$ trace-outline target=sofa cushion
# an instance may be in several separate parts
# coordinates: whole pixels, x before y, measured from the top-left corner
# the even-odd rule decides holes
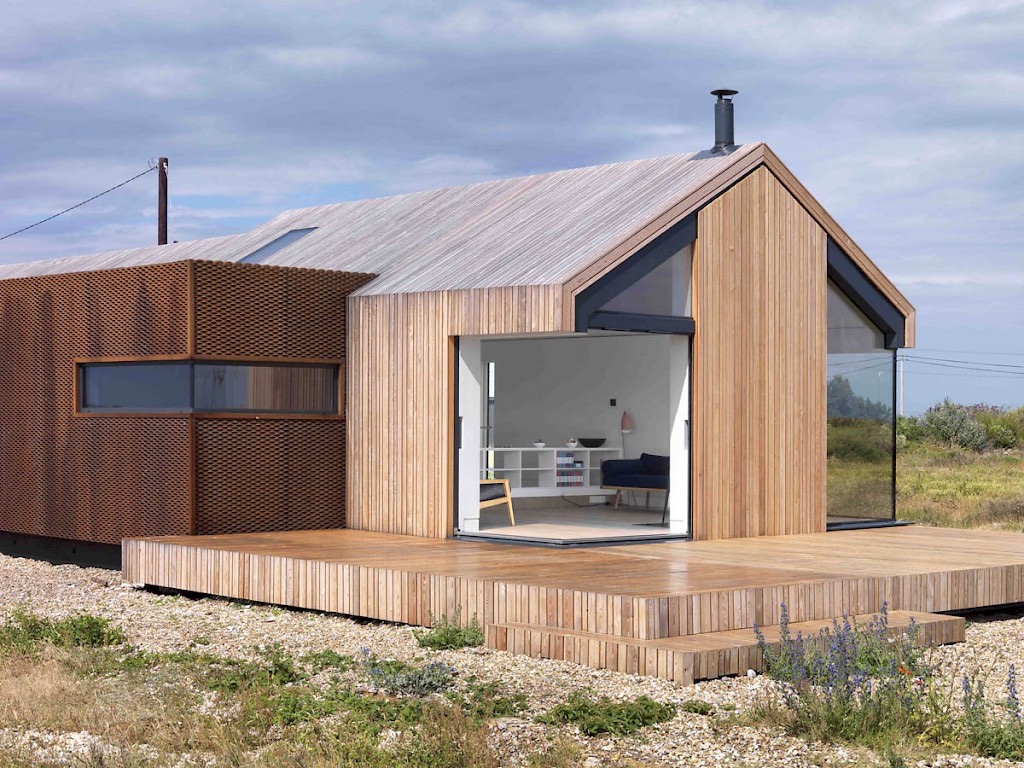
[[[603,482],[607,484],[613,484],[612,479],[624,474],[636,474],[645,472],[642,462],[638,459],[611,459],[602,462],[601,469]]]
[[[646,472],[657,475],[668,475],[670,471],[670,457],[652,454],[642,453],[640,459]]]
[[[667,489],[669,479],[668,475],[656,475],[644,473],[638,473],[636,474],[626,474],[610,476],[605,477],[605,484],[625,488],[648,489]]]

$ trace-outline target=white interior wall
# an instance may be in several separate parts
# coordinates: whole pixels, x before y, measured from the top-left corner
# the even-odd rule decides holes
[[[626,455],[635,458],[642,452],[669,455],[672,426],[670,411],[670,336],[642,335],[482,341],[480,367],[492,360],[496,365],[495,418],[495,444],[499,446],[529,446],[538,438],[555,447],[571,437],[606,437],[608,446],[622,448],[620,421],[623,410],[629,413],[634,423],[634,432],[626,437]],[[614,397],[617,406],[608,404]]]
[[[690,461],[689,457],[690,443],[690,406],[689,402],[690,380],[690,339],[682,336],[669,336],[669,362],[670,374],[669,412],[671,421],[670,452],[671,459],[669,485],[670,489],[668,525],[671,533],[681,535],[689,535]]]
[[[458,452],[458,488],[459,528],[464,531],[473,532],[479,531],[480,508],[480,462],[483,388],[483,366],[481,362],[481,341],[479,337],[461,337],[459,343],[458,377],[459,415],[461,419],[461,446]]]

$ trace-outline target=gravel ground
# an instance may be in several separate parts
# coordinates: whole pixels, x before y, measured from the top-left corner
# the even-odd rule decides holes
[[[771,682],[764,678],[731,678],[683,686],[666,681],[595,670],[564,662],[533,659],[485,649],[433,652],[418,647],[409,627],[352,620],[344,617],[231,602],[221,599],[155,595],[121,583],[119,572],[51,564],[0,555],[0,616],[18,606],[54,618],[82,611],[103,615],[122,626],[131,644],[150,651],[184,650],[197,642],[214,654],[250,658],[256,645],[276,642],[295,656],[326,648],[355,655],[364,647],[380,658],[410,659],[427,657],[451,663],[461,674],[501,683],[506,692],[526,694],[534,713],[563,701],[568,691],[582,689],[619,699],[647,695],[659,701],[679,703],[697,697],[720,709],[747,710],[756,700],[770,694]],[[863,750],[807,743],[770,728],[733,726],[719,718],[681,712],[675,719],[628,738],[582,738],[570,728],[565,732],[582,746],[585,766],[616,766],[629,759],[643,765],[798,767],[884,764],[879,758]],[[934,650],[934,659],[953,685],[966,669],[982,669],[990,673],[989,691],[1002,692],[1008,663],[1024,671],[1024,619],[1020,613],[976,617],[968,626],[966,643]],[[520,765],[522,755],[548,742],[552,730],[527,719],[507,718],[493,724],[491,737],[506,765]],[[46,744],[50,753],[72,752],[91,742],[88,734],[16,734],[3,730],[0,722],[0,741]],[[962,756],[943,756],[919,766],[1024,765]]]

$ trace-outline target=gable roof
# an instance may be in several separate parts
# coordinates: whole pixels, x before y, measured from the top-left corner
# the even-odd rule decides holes
[[[394,196],[286,211],[244,234],[169,245],[125,250],[81,257],[0,266],[0,279],[197,259],[238,261],[293,229],[316,228],[312,232],[268,256],[262,264],[373,273],[379,276],[356,293],[363,295],[534,285],[563,285],[572,293],[578,292],[683,217],[696,210],[755,167],[766,165],[909,321],[908,338],[912,341],[913,307],[763,143],[741,145],[725,156],[704,152],[601,165]]]
[[[695,187],[700,186],[758,146],[746,144],[727,156],[704,152],[609,164],[373,199],[286,211],[245,234],[176,244],[124,250],[82,257],[0,266],[0,278],[100,269],[190,259],[237,261],[293,229],[316,227],[311,233],[259,262],[263,264],[375,273],[379,276],[363,293],[393,293],[517,285],[561,284],[637,231]]]

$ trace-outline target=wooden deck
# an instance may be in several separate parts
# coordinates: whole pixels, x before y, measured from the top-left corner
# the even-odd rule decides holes
[[[491,646],[649,674],[649,664],[639,665],[639,650],[657,640],[701,635],[725,649],[737,645],[734,632],[778,624],[781,603],[787,604],[792,622],[816,622],[846,615],[870,615],[887,602],[892,610],[927,615],[1024,601],[1024,536],[1012,533],[906,527],[716,541],[655,543],[603,548],[562,550],[400,536],[352,530],[313,531],[124,540],[123,571],[127,582],[428,626],[431,616],[452,615],[460,608],[464,618],[476,616],[487,629]],[[563,642],[570,635],[625,650],[582,658],[579,642]],[[933,640],[944,643],[962,636],[962,625],[937,628]],[[686,682],[685,671],[664,675]],[[711,665],[706,668],[729,674],[731,668]],[[700,662],[692,673],[701,676]]]

